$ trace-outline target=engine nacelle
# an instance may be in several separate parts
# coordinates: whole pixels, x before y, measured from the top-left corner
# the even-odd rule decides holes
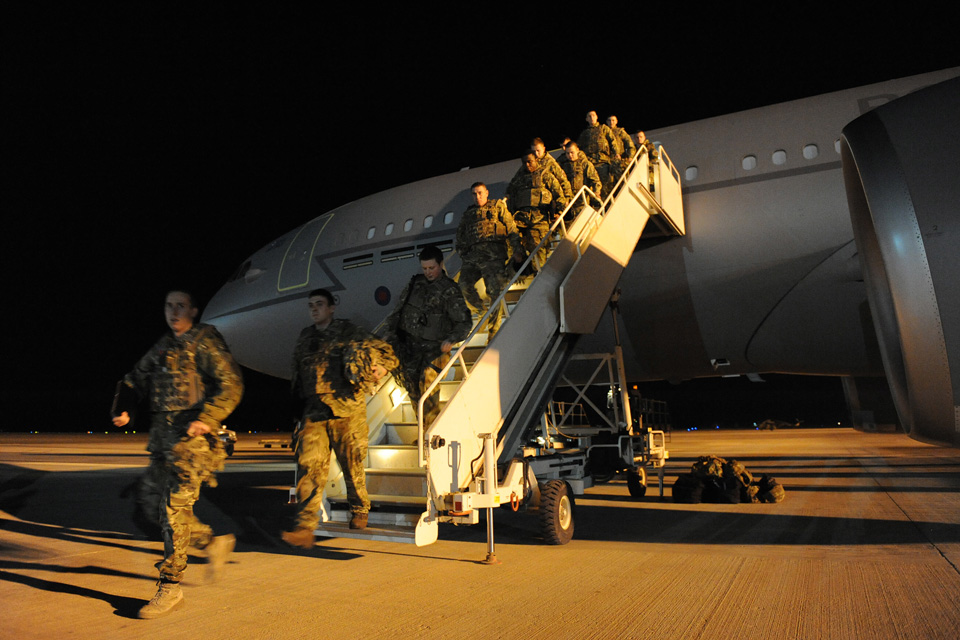
[[[960,446],[960,216],[960,79],[954,79],[910,94],[863,115],[844,128],[841,143],[844,179],[854,232],[886,375],[903,428],[916,440]]]

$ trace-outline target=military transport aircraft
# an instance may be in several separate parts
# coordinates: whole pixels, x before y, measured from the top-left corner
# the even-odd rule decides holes
[[[954,170],[960,151],[960,68],[954,68],[649,131],[646,136],[667,149],[682,182],[686,234],[672,237],[643,234],[620,281],[621,336],[628,380],[679,380],[708,376],[778,373],[842,376],[852,410],[865,422],[871,422],[869,409],[892,396],[903,429],[921,441],[960,444],[960,272],[956,207],[960,193]],[[407,280],[420,268],[415,255],[430,242],[448,251],[447,268],[452,275],[460,267],[453,246],[459,216],[471,202],[469,185],[482,180],[500,198],[520,162],[518,158],[388,189],[326,212],[272,241],[243,262],[206,308],[203,320],[219,327],[243,365],[279,377],[289,377],[290,355],[305,318],[304,298],[309,290],[324,286],[339,296],[338,315],[373,329],[386,317]],[[612,329],[602,322],[596,333],[581,340],[579,349],[591,352],[613,341]]]

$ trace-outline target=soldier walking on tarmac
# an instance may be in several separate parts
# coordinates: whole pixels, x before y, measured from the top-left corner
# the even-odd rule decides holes
[[[449,354],[454,344],[463,340],[469,333],[473,322],[459,286],[443,272],[443,252],[434,245],[427,245],[419,255],[422,273],[413,276],[400,295],[398,303],[385,322],[384,339],[392,344],[399,360],[399,366],[394,373],[406,390],[415,409],[426,390],[449,360]],[[423,424],[427,428],[440,413],[439,393],[436,389],[424,402]]]
[[[335,299],[327,289],[317,289],[309,293],[308,304],[313,323],[301,332],[294,350],[292,372],[292,389],[303,401],[302,417],[292,439],[298,467],[296,526],[292,531],[282,533],[283,540],[290,545],[310,549],[315,544],[314,531],[319,523],[319,511],[328,474],[331,449],[335,452],[344,476],[352,516],[349,525],[352,530],[366,528],[370,503],[366,488],[364,467],[368,446],[365,391],[373,392],[377,381],[399,364],[390,345],[348,321],[334,319]]]
[[[149,464],[138,489],[138,504],[147,520],[161,525],[164,544],[164,558],[159,567],[159,588],[153,599],[139,610],[139,618],[155,618],[166,614],[183,603],[180,585],[187,563],[187,546],[205,549],[213,578],[235,546],[234,535],[214,536],[211,528],[200,521],[192,512],[202,484],[216,485],[214,473],[222,468],[227,454],[216,434],[222,422],[238,404],[244,391],[241,374],[220,333],[210,325],[194,323],[198,310],[191,293],[173,289],[165,297],[165,316],[170,332],[163,335],[124,378],[120,386],[147,400],[150,413]],[[128,411],[122,411],[112,419],[115,426],[124,426],[131,420]]]

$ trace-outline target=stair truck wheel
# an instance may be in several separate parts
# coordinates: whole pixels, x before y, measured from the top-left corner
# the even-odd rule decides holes
[[[627,472],[627,484],[630,495],[635,498],[640,498],[646,495],[646,472],[644,467],[638,467]]]
[[[541,495],[539,517],[541,531],[546,542],[552,545],[560,545],[568,543],[573,537],[574,529],[574,501],[566,483],[562,480],[554,479],[541,486]]]

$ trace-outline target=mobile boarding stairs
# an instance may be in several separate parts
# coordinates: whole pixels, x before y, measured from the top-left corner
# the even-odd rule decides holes
[[[432,425],[423,426],[403,392],[390,378],[368,402],[369,445],[366,484],[373,505],[367,530],[348,529],[349,512],[328,508],[316,535],[369,538],[427,545],[437,540],[439,523],[477,524],[480,509],[487,509],[488,542],[492,556],[492,507],[505,506],[537,512],[546,543],[566,544],[573,536],[573,496],[592,485],[590,475],[585,471],[589,448],[561,449],[551,446],[551,437],[544,438],[545,446],[528,446],[539,429],[549,437],[545,408],[580,335],[593,333],[610,302],[622,274],[648,221],[652,221],[662,235],[684,235],[680,177],[662,147],[653,159],[637,153],[603,204],[585,187],[570,204],[583,203],[584,207],[569,225],[560,215],[544,240],[553,250],[524,291],[523,267],[461,345],[423,398],[439,385],[442,412]],[[662,431],[647,432],[634,428],[625,394],[620,344],[615,353],[623,397],[616,420],[619,437],[604,440],[624,462],[632,495],[645,481],[644,465],[661,469],[667,456]],[[347,498],[344,480],[338,466],[332,462],[325,495],[333,506],[344,506]],[[498,309],[506,317],[491,340],[485,330],[488,317]],[[589,445],[589,433],[578,441]]]

